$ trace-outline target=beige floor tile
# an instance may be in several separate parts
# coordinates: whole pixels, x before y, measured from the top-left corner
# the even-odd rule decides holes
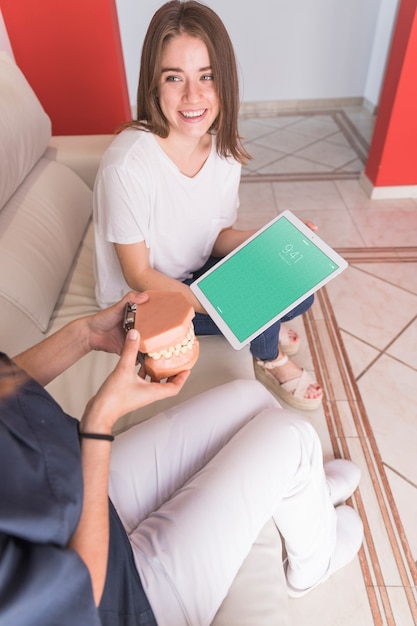
[[[417,405],[415,401],[415,394],[417,387],[417,372],[410,368],[387,356],[381,356],[359,381],[359,387],[382,459],[386,464],[417,485],[417,466],[416,462],[417,436]]]
[[[245,147],[252,158],[252,160],[248,162],[242,171],[243,175],[247,172],[249,173],[258,171],[261,168],[277,160],[277,159],[286,155],[284,151],[269,148],[256,143],[245,143]]]
[[[299,214],[307,210],[317,210],[330,209],[335,211],[340,210],[345,210],[346,206],[341,197],[333,181],[323,181],[301,182],[298,181],[294,182],[285,182],[273,183],[273,188],[277,203],[280,211],[287,209],[293,210]]]
[[[275,149],[279,145],[279,150],[289,154],[291,154],[307,146],[316,142],[315,138],[311,136],[292,132],[292,126],[290,129],[286,128],[277,130],[256,140],[256,144],[266,147]]]
[[[363,206],[367,206],[373,202],[369,198],[363,188],[359,184],[357,179],[352,180],[336,180],[334,183],[344,201],[346,207],[351,208],[360,208]]]
[[[376,358],[380,355],[380,351],[376,349],[364,342],[342,331],[342,337],[348,356],[355,378],[359,377]]]
[[[344,144],[347,144],[346,139],[341,134],[338,126],[330,115],[313,115],[312,116],[303,118],[299,121],[293,124],[290,129],[292,132],[301,134],[305,136],[312,137],[318,139],[329,138],[339,134],[339,141],[342,137],[344,138]]]
[[[345,135],[340,131],[338,132],[326,137],[326,141],[330,142],[328,143],[333,143],[345,146],[347,142]]]
[[[278,211],[271,183],[254,183],[242,183],[240,187],[240,204],[238,218],[236,225],[237,228],[248,229],[259,228],[278,215]]]
[[[298,115],[286,114],[284,115],[280,115],[273,117],[263,116],[256,118],[256,122],[261,126],[273,127],[274,129],[281,128],[289,127],[300,122],[300,120],[305,118]]]
[[[324,165],[340,168],[350,162],[355,161],[357,156],[355,151],[348,145],[343,145],[332,143],[325,140],[316,143],[298,151],[296,155]]]
[[[249,141],[273,132],[275,129],[274,125],[260,124],[258,120],[249,119],[247,120],[241,120],[239,123],[239,132],[244,142],[245,141]]]
[[[315,162],[306,158],[301,158],[298,156],[291,155],[280,158],[280,159],[258,169],[259,174],[279,174],[279,175],[291,173],[303,173],[307,172],[312,173],[323,173],[332,171],[333,168]]]
[[[384,246],[416,246],[417,220],[417,212],[416,207],[412,205],[411,201],[404,200],[402,201],[392,202],[390,206],[383,208],[374,206],[350,209],[351,214],[367,246],[373,247]]]
[[[333,626],[370,626],[373,622],[358,560],[358,558],[342,570],[336,573],[333,577],[304,597],[296,599],[290,599],[290,609],[293,625],[298,626],[308,626],[312,625]]]
[[[388,354],[396,358],[400,361],[407,364],[417,370],[417,321],[415,320],[411,325],[404,330],[396,341],[388,348],[387,353]]]
[[[417,263],[408,262],[404,263],[382,263],[354,264],[358,269],[383,279],[392,284],[402,288],[406,291],[417,294]]]
[[[362,247],[364,243],[359,230],[356,225],[349,212],[343,208],[339,210],[325,209],[308,209],[304,208],[297,209],[297,215],[303,219],[310,220],[318,226],[317,234],[331,246],[335,248],[346,247]]]
[[[417,297],[379,279],[364,273],[351,266],[328,285],[328,289],[340,327],[353,336],[380,350],[385,348],[414,317],[417,306]]]

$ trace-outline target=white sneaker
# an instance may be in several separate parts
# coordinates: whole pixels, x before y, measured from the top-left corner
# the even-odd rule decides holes
[[[343,503],[351,496],[358,486],[361,476],[360,468],[356,464],[349,460],[343,459],[335,459],[323,464],[326,478],[329,489],[331,501],[334,507]]]
[[[293,586],[289,581],[291,578],[296,578],[296,574],[293,573],[287,559],[284,562],[284,570],[286,578],[288,595],[294,598],[301,597],[308,593],[320,584],[325,582],[331,575],[352,561],[357,554],[361,546],[363,539],[363,524],[357,512],[352,508],[348,506],[341,506],[336,509],[337,518],[336,539],[336,545],[330,559],[329,565],[325,573],[312,585],[304,589],[299,589]]]

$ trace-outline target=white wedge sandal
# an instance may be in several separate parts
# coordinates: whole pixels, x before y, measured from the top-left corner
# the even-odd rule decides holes
[[[322,394],[316,398],[306,398],[305,395],[309,386],[316,384],[309,373],[302,369],[300,376],[281,384],[269,370],[285,365],[288,361],[288,357],[286,354],[284,357],[270,361],[264,361],[254,358],[254,367],[256,378],[278,397],[294,408],[302,410],[315,410],[322,404]]]

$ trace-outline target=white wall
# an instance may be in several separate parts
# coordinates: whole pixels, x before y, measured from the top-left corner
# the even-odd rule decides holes
[[[385,70],[385,61],[388,55],[390,47],[393,28],[395,21],[400,0],[382,0],[380,4],[380,9],[377,22],[371,57],[369,63],[367,80],[366,82],[364,96],[369,102],[378,103]]]
[[[261,101],[365,97],[373,104],[377,103],[389,43],[396,0],[205,0],[207,4],[219,14],[227,27],[234,45],[240,69],[242,100],[246,102]],[[116,0],[131,103],[135,104],[141,46],[147,26],[153,14],[164,0]]]

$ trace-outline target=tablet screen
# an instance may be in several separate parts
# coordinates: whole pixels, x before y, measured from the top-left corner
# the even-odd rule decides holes
[[[203,306],[210,302],[220,318],[242,345],[281,316],[293,308],[332,276],[346,267],[347,263],[329,247],[330,256],[322,249],[327,247],[315,234],[308,235],[286,217],[286,212],[194,283],[204,296]],[[215,322],[220,320],[213,316]]]

